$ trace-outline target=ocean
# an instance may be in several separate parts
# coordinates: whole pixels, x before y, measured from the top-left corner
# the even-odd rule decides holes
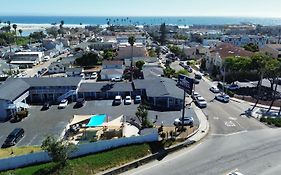
[[[185,25],[189,26],[192,25],[207,25],[216,24],[220,25],[227,24],[254,23],[252,24],[270,25],[268,26],[277,25],[281,25],[281,18],[261,18],[239,17],[163,17],[114,17],[110,16],[106,17],[82,16],[0,16],[0,19],[2,22],[7,21],[11,21],[11,23],[24,24],[48,24],[55,23],[59,24],[61,20],[64,20],[65,24],[69,24],[78,25],[81,23],[84,25],[102,25],[106,24],[109,19],[111,24],[128,25],[128,24],[141,25],[156,25],[160,24],[164,22],[167,24],[184,26]]]

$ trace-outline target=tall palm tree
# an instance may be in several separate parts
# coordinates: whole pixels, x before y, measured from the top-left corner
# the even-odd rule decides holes
[[[22,33],[23,31],[24,30],[20,29],[18,31],[21,37],[22,37]]]
[[[17,26],[18,25],[14,24],[12,26],[15,31],[16,36],[17,35],[16,32]]]
[[[253,69],[257,70],[257,72],[260,76],[260,80],[258,82],[258,86],[257,84],[258,90],[258,97],[255,104],[251,110],[252,111],[254,110],[259,102],[261,93],[262,83],[264,76],[266,72],[267,66],[266,66],[269,59],[270,61],[270,59],[267,55],[261,54],[257,54],[252,57],[252,63],[251,65]]]
[[[276,59],[273,59],[268,62],[268,74],[271,74],[273,77],[273,87],[275,82],[275,86],[273,90],[272,100],[267,112],[271,112],[270,111],[276,99],[277,90],[278,86],[278,82],[276,81],[277,79],[281,74],[281,61],[280,61]]]
[[[130,44],[131,48],[131,81],[133,81],[133,48],[135,41],[136,43],[136,38],[134,36],[130,36],[128,39],[128,43]]]

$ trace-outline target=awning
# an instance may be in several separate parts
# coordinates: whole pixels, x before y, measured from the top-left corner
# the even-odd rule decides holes
[[[71,125],[77,124],[89,119],[93,116],[91,115],[74,115],[73,119],[70,124]]]
[[[33,64],[37,62],[33,61],[12,61],[9,63],[14,64]]]
[[[105,120],[106,116],[105,114],[99,114],[92,116],[89,122],[86,126],[89,127],[95,127],[102,126]]]

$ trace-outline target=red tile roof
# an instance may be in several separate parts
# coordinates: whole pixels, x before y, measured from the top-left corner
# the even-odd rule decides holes
[[[223,59],[227,58],[228,57],[245,57],[249,57],[253,55],[255,53],[248,51],[247,51],[240,47],[237,47],[231,44],[227,43],[222,43],[216,46],[216,47],[211,49],[211,53],[219,53],[220,57]]]

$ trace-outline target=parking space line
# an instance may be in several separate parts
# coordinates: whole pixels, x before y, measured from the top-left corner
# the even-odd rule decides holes
[[[35,135],[30,141],[28,144],[25,145],[31,145],[31,144],[38,136],[39,135]]]

